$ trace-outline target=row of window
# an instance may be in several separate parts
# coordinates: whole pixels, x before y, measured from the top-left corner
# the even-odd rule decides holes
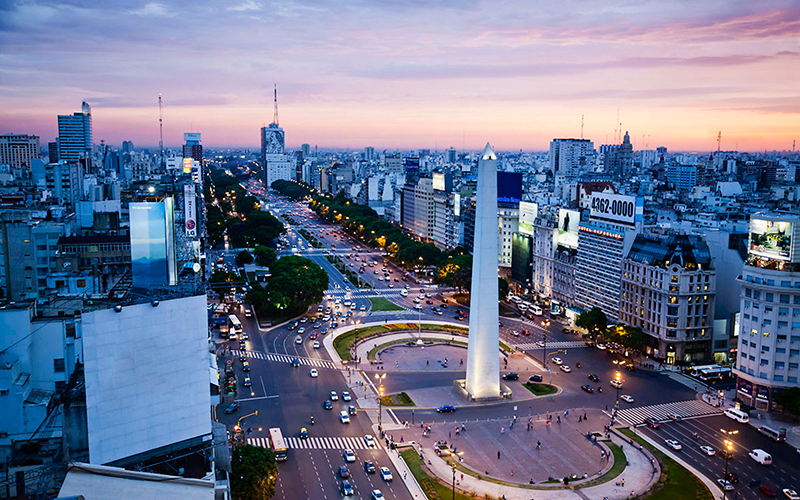
[[[800,305],[800,295],[779,294],[779,304],[788,304],[793,303],[796,305]],[[762,294],[760,290],[754,290],[749,288],[745,288],[745,297],[752,298],[755,300],[762,300]],[[763,301],[766,302],[774,302],[774,293],[765,291]]]
[[[786,378],[786,382],[795,384],[798,383],[798,376],[789,376],[785,378]],[[783,382],[784,380],[784,375],[773,375],[773,380],[779,382]],[[768,380],[769,378],[767,372],[759,372],[758,378]],[[750,376],[755,376],[754,369],[750,368],[746,370],[742,369],[742,371],[746,371]]]
[[[755,277],[750,275],[746,275],[745,280],[749,282],[753,282],[759,284],[765,284],[769,286],[776,286],[776,280],[768,278]],[[795,281],[793,285],[790,280],[781,280],[779,286],[785,288],[800,288],[800,281]]]

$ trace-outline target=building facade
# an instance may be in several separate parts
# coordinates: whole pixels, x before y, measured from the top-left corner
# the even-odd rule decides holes
[[[768,411],[774,408],[774,395],[781,390],[799,386],[800,374],[800,244],[800,217],[761,213],[751,216],[748,255],[740,278],[741,292],[740,324],[737,362],[734,371],[737,376],[737,396],[746,404]]]
[[[93,144],[91,110],[88,103],[82,102],[82,112],[71,115],[58,115],[58,159],[65,161],[77,161],[82,158],[91,156]]]
[[[30,162],[32,159],[39,158],[39,137],[34,135],[12,134],[0,135],[0,164],[6,164],[10,166],[17,176],[21,173],[29,173],[31,167]]]

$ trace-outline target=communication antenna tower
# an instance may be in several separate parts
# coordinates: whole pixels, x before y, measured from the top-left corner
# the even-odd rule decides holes
[[[581,120],[581,139],[585,138],[584,137],[584,116],[582,113]]]
[[[160,92],[158,95],[159,119],[159,127],[160,139],[159,143],[161,163],[161,167],[165,166],[164,150],[163,141],[163,127],[162,104],[162,95]]]
[[[277,91],[277,84],[274,84],[274,112],[273,123],[277,126],[279,122],[278,121],[278,112]]]
[[[721,138],[722,136],[721,131],[719,131],[717,139],[718,146],[717,148],[717,152],[719,155],[721,148]]]

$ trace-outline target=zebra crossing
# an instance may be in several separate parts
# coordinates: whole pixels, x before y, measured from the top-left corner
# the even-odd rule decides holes
[[[305,365],[322,368],[336,368],[333,362],[329,360],[291,356],[290,355],[273,353],[266,353],[258,351],[247,351],[233,350],[231,351],[236,357],[244,353],[248,358],[259,359],[277,362],[291,363],[293,359],[298,359],[301,365]]]
[[[320,449],[324,450],[333,449],[341,451],[348,448],[354,450],[369,449],[363,437],[310,437],[305,439],[301,439],[296,437],[283,437],[289,449]],[[248,437],[246,443],[256,446],[270,448],[268,438],[262,437]],[[376,446],[379,446],[377,439]]]
[[[642,424],[646,418],[654,418],[660,420],[669,420],[668,414],[672,413],[676,414],[683,418],[708,416],[722,413],[722,409],[708,404],[701,400],[688,400],[640,407],[624,408],[617,413],[617,417],[625,420],[634,425]],[[627,403],[621,402],[622,406]]]
[[[388,290],[357,290],[349,292],[343,289],[330,289],[323,292],[327,295],[335,297],[360,298],[380,297],[393,298],[398,298],[402,296],[399,290],[390,289]]]
[[[583,341],[554,341],[552,342],[547,342],[546,346],[548,350],[571,348],[581,348],[586,347],[586,343]],[[513,348],[520,350],[532,350],[543,349],[543,347],[535,343],[524,343],[520,344],[510,344]]]

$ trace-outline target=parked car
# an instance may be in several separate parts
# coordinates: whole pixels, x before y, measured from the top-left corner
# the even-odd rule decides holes
[[[510,373],[504,374],[502,378],[505,380],[508,380],[515,381],[519,379],[519,375],[517,373],[511,372]]]

